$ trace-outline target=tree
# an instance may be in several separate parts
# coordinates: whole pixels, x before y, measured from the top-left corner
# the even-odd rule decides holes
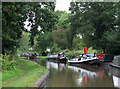
[[[24,28],[24,23],[23,23],[27,18],[30,23],[30,24],[27,25],[32,27],[31,28],[30,33],[31,33],[30,38],[31,45],[35,44],[34,43],[34,38],[36,35],[40,35],[42,32],[47,33],[48,31],[52,31],[55,27],[54,25],[56,21],[56,16],[53,12],[55,7],[55,4],[52,2],[40,2],[42,3],[37,2],[33,3],[33,2],[22,3],[14,2],[10,2],[6,3],[6,1],[3,5],[2,12],[3,10],[2,17],[3,18],[2,21],[3,22],[2,25],[3,29],[2,36],[2,50],[3,54],[5,50],[10,51],[14,53],[13,51],[15,51],[19,46],[19,39],[21,38],[22,32],[22,31],[26,31],[28,30]],[[37,30],[38,26],[42,27],[41,28],[40,31]]]
[[[36,38],[37,42],[37,43],[35,47],[37,51],[45,51],[47,47],[49,47],[53,45],[52,32],[48,32],[45,34],[40,34],[40,36],[38,36],[37,40]]]
[[[80,33],[82,36],[86,46],[90,47],[91,46],[96,49],[101,49],[105,52],[104,53],[108,52],[109,48],[110,49],[106,44],[107,40],[104,39],[106,33],[107,34],[109,31],[110,33],[115,30],[116,30],[116,26],[117,24],[115,23],[116,17],[115,18],[116,14],[117,2],[113,3],[109,2],[105,2],[101,3],[95,2],[94,3],[90,2],[85,2],[87,3],[81,2],[82,3],[78,2],[74,3],[72,1],[70,9],[72,14],[70,21],[71,21],[71,32],[73,37],[72,38],[76,35],[74,34]],[[115,35],[117,35],[116,33]],[[72,33],[73,32],[75,33]]]
[[[59,29],[53,31],[52,34],[53,42],[57,43],[59,47],[61,47],[63,49],[67,48],[68,46],[69,45],[67,36],[69,32],[68,29],[61,28],[57,28]]]
[[[29,12],[28,15],[28,19],[30,23],[28,26],[31,26],[31,30],[30,31],[31,35],[30,36],[30,42],[32,47],[34,44],[34,38],[38,33],[38,35],[42,33],[43,32],[45,33],[49,31],[49,32],[55,29],[55,25],[54,25],[56,22],[56,18],[57,18],[55,14],[54,15],[54,10],[55,6],[54,2],[43,2],[39,3],[30,3],[30,7],[31,7]],[[38,31],[38,27],[39,25],[41,29],[39,30],[41,31]]]
[[[58,21],[57,25],[56,23],[57,27],[64,28],[69,28],[70,23],[68,17],[69,19],[70,13],[64,12],[60,15],[60,16],[58,20]],[[57,13],[59,13],[58,10]]]
[[[65,11],[61,11],[57,10],[56,12],[55,10],[55,13],[57,17],[57,19],[60,19],[61,15],[64,14]]]
[[[35,47],[38,47],[43,51],[48,47],[54,50],[52,51],[54,51],[58,48],[62,48],[63,49],[67,48],[69,44],[68,43],[68,34],[69,36],[68,32],[69,33],[68,29],[69,27],[69,23],[68,18],[70,14],[67,13],[62,11],[55,11],[57,12],[52,12],[54,13],[56,17],[56,21],[55,24],[57,28],[55,30],[54,28],[51,34],[51,31],[51,30],[47,32],[46,30],[46,32],[42,30],[44,33],[39,36],[37,40],[38,42],[37,41],[37,46]],[[56,49],[53,47],[58,47]],[[50,34],[51,35],[53,36],[51,38]]]
[[[19,39],[19,43],[20,47],[19,48],[20,50],[25,52],[28,51],[29,47],[30,49],[29,40],[30,38],[29,37],[30,33],[24,32],[23,30],[21,38]]]
[[[23,25],[23,23],[26,18],[25,11],[28,11],[26,10],[25,9],[23,4],[22,6],[23,2],[22,4],[15,2],[17,3],[11,2],[3,2],[2,5],[2,51],[4,55],[5,50],[9,51],[13,51],[10,53],[14,53],[15,49],[19,47],[19,40],[18,40],[21,36],[24,23]]]
[[[70,13],[68,13],[64,11],[57,11],[54,13],[56,13],[58,17],[58,21],[56,25],[57,27],[57,31],[54,31],[53,34],[53,38],[54,42],[58,44],[58,46],[62,48],[62,49],[70,47],[68,48],[73,48],[69,46],[71,45],[68,45],[71,43],[69,43],[71,39],[70,38],[71,36],[69,31],[70,27],[70,20],[69,22]],[[60,35],[63,36],[64,39],[61,39]],[[61,32],[62,33],[57,33],[57,32]],[[64,43],[62,45],[61,41],[62,42]],[[64,42],[62,41],[61,40],[64,40]],[[56,40],[57,39],[58,39],[60,40]],[[58,42],[59,41],[61,42]]]
[[[75,36],[73,39],[73,48],[76,50],[83,50],[84,45],[83,44],[82,40],[79,36]]]

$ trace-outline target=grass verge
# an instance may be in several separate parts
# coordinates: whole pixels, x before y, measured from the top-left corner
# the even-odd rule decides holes
[[[47,56],[36,56],[39,58],[47,58]]]
[[[34,84],[41,76],[42,75],[44,75],[47,71],[47,69],[45,67],[36,65],[34,62],[28,60],[20,59],[19,61],[21,65],[20,64],[20,68],[9,71],[4,71],[3,69],[2,76],[2,86],[5,87],[35,87]]]

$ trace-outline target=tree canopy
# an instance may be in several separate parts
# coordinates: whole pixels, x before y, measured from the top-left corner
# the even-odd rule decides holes
[[[115,27],[118,26],[118,22],[117,24],[116,20],[118,16],[117,10],[118,6],[118,3],[108,2],[100,2],[102,3],[94,2],[85,2],[87,3],[81,2],[72,2],[70,7],[71,13],[72,15],[70,19],[71,21],[71,31],[73,36],[78,33],[80,33],[82,35],[84,42],[86,46],[91,47],[91,46],[96,49],[101,49],[105,52],[103,53],[111,53],[119,48],[120,47],[119,44],[116,43],[118,39],[118,34],[117,34],[120,30]],[[113,39],[110,39],[111,38]],[[112,45],[113,44],[115,45]],[[114,49],[115,48],[117,49]]]
[[[23,3],[15,2],[5,2],[3,3],[2,12],[2,30],[2,43],[3,54],[5,50],[9,51],[13,51],[13,50],[18,48],[19,46],[19,39],[21,38],[22,32],[22,31],[26,31],[28,30],[24,29],[24,23],[22,22],[26,21],[27,18],[29,22],[31,23],[27,25],[30,26],[31,26],[30,34],[30,41],[32,46],[34,43],[34,37],[38,34],[39,36],[42,32],[46,33],[48,31],[52,31],[54,28],[54,24],[56,21],[55,14],[53,13],[55,6],[54,2],[40,2],[42,3],[37,2],[33,3],[34,2],[27,2]],[[42,27],[41,28],[40,31],[37,30],[38,26]]]
[[[24,24],[22,23],[25,19],[26,17],[24,13],[25,13],[22,4],[15,2],[17,3],[12,2],[10,3],[2,3],[2,48],[3,52],[2,50],[3,54],[5,50],[10,51],[12,50],[13,52],[15,48],[16,49],[19,45],[18,46],[19,42],[18,40],[21,36],[21,35],[23,27]]]
[[[22,40],[21,36],[27,40],[25,44],[28,45],[28,40],[27,38],[28,34],[25,38],[25,33],[23,36],[21,32],[25,31],[29,34],[30,37],[29,44],[32,48],[33,45],[38,50],[44,51],[47,48],[52,48],[52,50],[58,50],[53,48],[56,47],[60,50],[61,49],[67,49],[67,48],[72,50],[75,49],[80,49],[80,47],[85,47],[83,46],[91,47],[98,50],[103,50],[103,53],[119,54],[120,52],[120,22],[120,12],[119,10],[120,6],[120,2],[71,2],[69,10],[72,12],[68,13],[64,11],[54,11],[55,7],[55,2],[26,2],[22,3],[18,2],[3,2],[2,13],[2,46],[3,54],[5,50],[13,52],[20,46],[18,45],[25,45],[23,44],[22,44],[23,38]],[[30,26],[31,27],[30,31],[24,28],[24,23],[27,19],[29,23],[27,26],[29,27]],[[77,35],[83,36],[81,40]],[[34,43],[35,40],[35,45]]]

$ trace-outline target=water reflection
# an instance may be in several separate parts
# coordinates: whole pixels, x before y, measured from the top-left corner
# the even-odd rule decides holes
[[[93,81],[95,81],[95,78],[98,77],[98,74],[94,72],[90,71],[87,70],[79,67],[72,66],[68,66],[68,68],[74,70],[74,71],[79,73],[80,74],[76,79],[76,84],[79,86],[83,85],[82,84],[83,81],[85,83],[83,84],[87,84],[87,80],[90,79]]]
[[[116,87],[120,88],[120,78],[116,76],[113,76],[114,87]]]
[[[120,69],[118,68],[110,67],[109,70],[108,74],[111,76],[112,76],[114,85],[114,87],[116,87],[120,88]]]
[[[68,64],[60,63],[56,63],[47,61],[47,67],[50,71],[50,75],[46,83],[46,87],[120,87],[120,86],[118,82],[120,79],[120,77],[118,76],[112,75],[115,74],[109,71],[113,71],[111,67],[110,69],[108,65],[106,65],[97,67],[95,66],[90,66],[86,65],[82,67],[72,66],[66,65]]]
[[[64,70],[66,66],[66,64],[62,63],[58,63],[47,61],[47,69],[53,68],[57,70]]]

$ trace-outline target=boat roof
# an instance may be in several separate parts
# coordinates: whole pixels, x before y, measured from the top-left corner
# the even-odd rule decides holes
[[[115,55],[117,56],[113,56],[116,57],[120,57],[120,55]]]

